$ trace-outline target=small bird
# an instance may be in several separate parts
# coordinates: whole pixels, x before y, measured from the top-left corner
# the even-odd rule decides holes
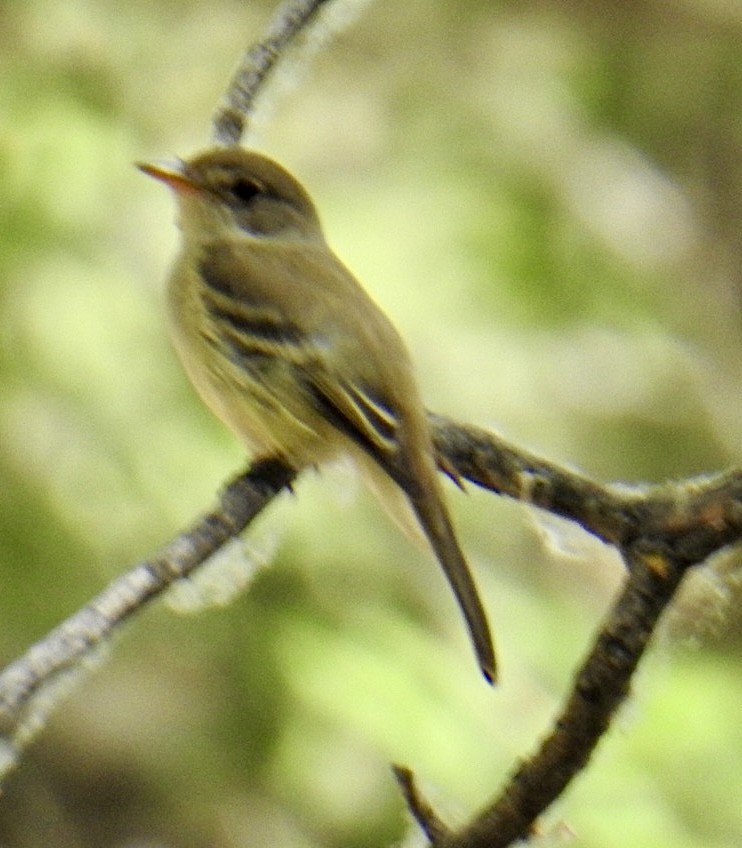
[[[298,471],[349,452],[382,491],[390,478],[407,498],[440,563],[465,618],[481,670],[490,683],[496,679],[495,655],[487,619],[463,554],[457,542],[437,474],[435,452],[407,349],[393,325],[326,243],[315,206],[302,185],[279,164],[256,152],[235,147],[209,149],[185,161],[137,164],[141,170],[172,188],[178,203],[182,243],[168,286],[169,323],[175,347],[187,374],[204,401],[257,459],[276,458]]]

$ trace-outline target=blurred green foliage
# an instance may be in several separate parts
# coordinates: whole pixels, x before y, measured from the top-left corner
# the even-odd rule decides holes
[[[742,13],[736,0],[439,2],[379,0],[323,53],[290,95],[281,95],[260,127],[259,145],[291,167],[315,195],[332,244],[394,318],[410,343],[431,408],[504,430],[513,440],[606,479],[660,481],[739,464],[742,429],[740,301],[742,290]],[[126,628],[97,674],[85,678],[28,752],[0,801],[0,844],[9,848],[160,846],[170,848],[368,848],[398,843],[409,829],[387,763],[400,761],[415,768],[452,822],[483,804],[545,729],[621,577],[612,553],[574,529],[481,493],[449,494],[461,538],[478,573],[498,638],[504,682],[492,693],[479,679],[455,609],[429,552],[412,547],[341,471],[303,479],[249,534],[270,564],[234,602],[185,618],[159,604]],[[192,151],[208,143],[210,116],[242,49],[261,34],[273,3],[8,0],[0,6],[0,396],[0,631],[3,661],[9,661],[133,562],[147,555],[210,504],[217,485],[245,463],[237,445],[197,402],[172,355],[165,333],[161,290],[176,237],[170,200],[131,167],[134,159]],[[693,583],[639,677],[634,698],[586,772],[543,825],[557,839],[563,821],[584,848],[732,848],[742,841],[742,754],[738,567],[728,558]]]

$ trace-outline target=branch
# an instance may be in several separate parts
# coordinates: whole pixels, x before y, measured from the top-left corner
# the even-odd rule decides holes
[[[495,435],[471,426],[459,426],[439,417],[432,417],[438,452],[465,478],[491,490],[532,503],[580,523],[588,531],[620,548],[630,574],[584,665],[577,674],[565,707],[537,753],[518,768],[500,795],[458,833],[449,830],[415,788],[413,772],[397,766],[396,773],[411,812],[436,848],[503,848],[534,833],[538,817],[560,795],[576,774],[583,769],[629,690],[630,681],[662,613],[672,599],[686,571],[720,549],[742,539],[742,472],[738,471],[639,490],[603,486],[511,446]]]
[[[742,540],[742,472],[738,471],[650,488],[607,486],[517,448],[491,432],[431,415],[430,420],[442,470],[497,493],[529,503],[576,522],[622,553],[628,569],[627,581],[576,680],[559,718],[536,754],[518,768],[501,794],[464,828],[452,832],[420,794],[411,771],[399,765],[394,770],[409,807],[431,843],[440,848],[496,848],[530,836],[540,815],[585,765],[629,690],[630,681],[660,617],[688,569],[725,546]],[[60,700],[59,687],[74,680],[121,625],[178,580],[188,576],[248,524],[281,490],[292,484],[295,472],[276,461],[258,463],[226,487],[217,508],[197,521],[150,560],[135,566],[0,673],[0,778],[12,768],[24,746]],[[263,41],[247,51],[212,122],[214,142],[226,146],[239,144],[265,82],[294,45],[306,37],[327,0],[293,0],[279,8]]]
[[[280,491],[290,485],[296,473],[273,460],[255,465],[225,488],[214,511],[206,514],[149,560],[139,564],[114,581],[87,605],[74,614],[34,645],[21,657],[0,672],[0,779],[13,768],[23,747],[43,725],[49,712],[60,701],[60,690],[66,689],[121,624],[162,593],[177,580],[185,578],[228,541],[242,531]]]
[[[550,734],[533,757],[523,763],[511,777],[506,787],[496,799],[459,832],[431,843],[438,848],[503,848],[528,837],[536,831],[537,819],[587,764],[591,755],[629,691],[630,680],[648,644],[660,615],[672,598],[684,574],[684,569],[678,568],[660,550],[638,546],[629,553],[631,576],[602,629],[588,658],[576,676],[572,691]]]
[[[239,144],[249,117],[254,112],[256,98],[263,89],[266,80],[293,42],[301,35],[305,37],[310,24],[322,6],[327,4],[328,0],[288,0],[276,12],[262,41],[250,47],[245,53],[241,62],[213,119],[213,138],[216,145],[234,146]]]
[[[525,777],[517,776],[519,808],[513,827],[522,834],[521,824],[536,807],[539,813],[550,801],[552,790],[531,795],[540,776],[547,772],[572,775],[583,766],[627,688],[628,682],[659,614],[686,568],[728,544],[742,539],[742,473],[736,472],[651,489],[641,493],[602,485],[577,472],[568,470],[520,449],[491,432],[430,415],[435,444],[445,466],[462,477],[491,490],[533,504],[576,521],[591,532],[618,545],[627,554],[632,578],[578,680],[575,697],[583,713],[580,719],[568,706],[555,738],[530,765]],[[178,580],[189,575],[229,540],[240,533],[274,496],[293,482],[294,472],[276,462],[260,462],[225,488],[217,509],[201,518],[153,557],[115,580],[94,600],[37,643],[0,674],[0,775],[12,768],[22,748],[59,700],[54,687],[83,668],[120,625]],[[591,695],[585,702],[585,680],[591,681]],[[618,655],[624,658],[620,668],[614,665]],[[653,575],[657,585],[646,583]]]
[[[654,486],[604,485],[512,445],[491,431],[469,425],[462,425],[443,417],[428,413],[435,446],[444,459],[442,467],[452,466],[460,476],[481,487],[531,504],[578,523],[586,530],[606,543],[625,548],[641,537],[666,539],[685,567],[702,561],[721,547],[739,540],[742,532],[742,471],[737,470]]]
[[[434,845],[438,845],[448,838],[452,833],[437,815],[433,808],[423,797],[417,787],[412,771],[403,766],[393,765],[392,769],[408,808],[429,840]]]

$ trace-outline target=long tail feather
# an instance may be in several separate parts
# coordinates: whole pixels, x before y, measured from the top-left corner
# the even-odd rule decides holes
[[[481,670],[487,681],[494,684],[497,677],[496,663],[492,637],[486,615],[468,565],[458,544],[449,518],[439,498],[429,493],[421,497],[409,498],[414,511],[428,538],[454,594],[465,619]]]

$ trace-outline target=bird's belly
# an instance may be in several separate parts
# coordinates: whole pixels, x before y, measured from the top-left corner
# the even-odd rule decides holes
[[[206,405],[238,438],[254,457],[278,457],[298,470],[333,458],[347,449],[344,437],[315,410],[296,382],[289,366],[277,357],[235,360],[228,357],[224,350],[204,336],[197,321],[184,320],[184,316],[193,315],[193,310],[172,309],[171,314],[171,335],[178,356],[191,382]]]

